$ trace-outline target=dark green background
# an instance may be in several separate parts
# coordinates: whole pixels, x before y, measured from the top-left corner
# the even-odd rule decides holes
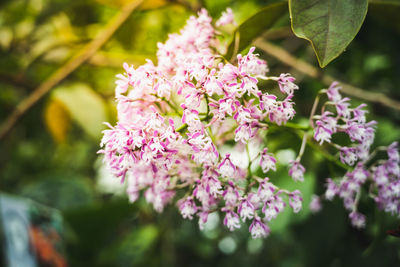
[[[193,12],[181,5],[168,3],[160,6],[161,1],[148,1],[149,9],[136,11],[101,50],[102,58],[83,64],[59,85],[67,89],[77,86],[91,92],[89,100],[81,100],[79,92],[71,96],[83,105],[78,108],[64,104],[65,114],[58,117],[46,115],[48,104],[57,99],[57,93],[51,93],[38,102],[0,143],[0,191],[27,197],[60,210],[65,220],[65,240],[69,266],[400,266],[400,239],[389,236],[384,232],[398,227],[400,220],[377,210],[371,199],[362,199],[360,208],[367,216],[367,229],[359,231],[350,227],[343,205],[339,200],[324,204],[324,209],[318,214],[312,214],[305,208],[302,214],[295,216],[290,212],[280,215],[272,227],[272,234],[265,240],[252,240],[245,225],[238,231],[231,233],[223,226],[220,219],[217,227],[204,232],[199,231],[197,222],[182,219],[175,206],[171,205],[161,214],[156,214],[143,200],[131,205],[126,197],[101,190],[97,185],[98,169],[101,164],[97,153],[101,136],[96,130],[102,121],[79,121],[81,114],[96,112],[100,120],[115,121],[115,108],[113,102],[114,78],[117,73],[123,72],[122,63],[126,61],[137,66],[143,63],[145,58],[155,59],[157,42],[166,40],[168,33],[178,31]],[[2,0],[0,4],[0,122],[4,121],[16,105],[92,38],[117,13],[122,1],[92,0],[73,1],[67,0]],[[360,32],[344,53],[325,68],[324,72],[363,89],[379,92],[400,100],[400,7],[394,6],[370,5],[370,10]],[[339,171],[316,154],[307,149],[304,160],[308,172],[305,185],[293,184],[287,175],[287,169],[283,165],[271,178],[274,182],[292,187],[301,186],[307,201],[313,192],[322,194],[324,178]],[[268,62],[272,76],[288,71],[297,77],[300,88],[295,97],[298,121],[307,117],[316,94],[323,86],[320,81],[309,78],[286,66],[267,55],[262,55]],[[386,145],[400,138],[400,112],[375,104],[370,104],[368,117],[379,122],[375,146]],[[215,18],[228,6],[234,10],[237,20],[241,22],[271,1],[218,1],[208,0],[203,3]],[[308,42],[289,35],[273,41],[299,57],[317,66],[316,58]],[[291,149],[298,151],[300,141],[288,130],[278,130],[268,135],[268,145],[272,150]],[[49,130],[49,124],[65,130],[57,140]],[[289,16],[281,26],[289,26]],[[88,109],[90,102],[98,109]],[[355,99],[354,105],[363,102]]]

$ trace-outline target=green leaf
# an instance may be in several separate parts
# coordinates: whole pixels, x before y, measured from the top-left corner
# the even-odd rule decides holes
[[[234,37],[228,47],[227,52],[225,57],[229,60],[235,52],[239,52],[246,48],[254,39],[260,36],[264,32],[274,25],[287,11],[287,2],[280,2],[278,3],[271,4],[265,7],[255,14],[240,24],[233,34]],[[236,40],[239,40],[238,44]]]
[[[104,127],[103,122],[107,121],[106,105],[103,99],[86,84],[79,83],[75,83],[68,86],[64,86],[56,88],[53,93],[53,97],[63,103],[68,111],[71,117],[82,127],[85,132],[94,138],[98,138],[101,136],[101,132]]]
[[[368,0],[354,0],[350,1],[344,0],[289,0],[289,8],[293,31],[296,36],[310,41],[317,56],[320,67],[324,67],[330,62],[341,54],[354,38],[360,29],[366,15],[368,7]]]

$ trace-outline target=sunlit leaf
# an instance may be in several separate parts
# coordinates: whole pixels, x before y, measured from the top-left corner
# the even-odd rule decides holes
[[[1,35],[0,42],[0,48],[3,48],[4,50],[8,49],[10,45],[13,38],[13,33],[11,29],[11,28],[2,26],[4,27],[0,27],[0,37]]]
[[[83,129],[86,133],[95,138],[99,138],[101,135],[101,131],[104,127],[103,122],[109,120],[107,119],[106,106],[104,100],[86,84],[78,83],[60,87],[54,90],[53,94],[54,98],[62,102],[65,106],[71,116]]]
[[[266,31],[271,27],[286,13],[287,9],[287,3],[285,2],[278,3],[272,4],[265,7],[238,26],[233,35],[234,37],[227,49],[226,58],[229,59],[231,58],[234,52],[239,52],[246,48],[251,42],[261,34]]]
[[[296,36],[303,38],[311,42],[321,67],[325,67],[330,62],[341,54],[354,38],[360,29],[366,16],[368,5],[368,0],[356,0],[352,1],[342,0],[321,0],[317,1],[311,0],[289,0],[289,7],[292,24],[292,28]]]
[[[51,99],[49,103],[46,106],[44,112],[44,116],[47,128],[55,141],[59,143],[65,141],[70,123],[70,117],[66,109],[66,108],[62,102],[56,99]]]

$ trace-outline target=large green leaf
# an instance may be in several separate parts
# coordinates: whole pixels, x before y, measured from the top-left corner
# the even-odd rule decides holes
[[[341,54],[354,38],[358,32],[365,18],[367,12],[368,4],[368,0],[289,0],[289,8],[293,31],[298,37],[306,39],[310,41],[317,56],[320,66],[324,67],[330,62]]]
[[[286,13],[287,9],[287,2],[281,2],[268,5],[252,16],[239,25],[237,29],[235,30],[233,35],[234,37],[227,49],[226,58],[229,59],[231,58],[234,52],[239,52],[246,48],[251,42],[261,34],[267,30],[272,26]],[[237,44],[237,40],[239,41]]]

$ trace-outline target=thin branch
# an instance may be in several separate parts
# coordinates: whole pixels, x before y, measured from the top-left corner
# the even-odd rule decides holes
[[[110,21],[102,32],[100,32],[96,38],[82,48],[76,55],[67,62],[38,87],[26,98],[19,103],[13,113],[12,112],[2,124],[0,128],[0,140],[4,138],[10,131],[20,118],[25,113],[56,85],[67,77],[71,73],[92,56],[107,42],[116,31],[127,19],[136,8],[141,4],[143,0],[136,0],[125,5],[117,15],[112,19]]]
[[[309,123],[312,128],[314,128],[314,125],[313,118],[315,114],[316,110],[317,107],[319,102],[320,95],[319,93],[316,97],[314,102],[312,108],[309,118]]]
[[[313,78],[321,79],[323,83],[329,86],[332,82],[337,81],[341,84],[343,93],[369,102],[378,103],[385,106],[396,110],[400,110],[400,102],[396,100],[393,100],[380,93],[366,91],[362,89],[358,88],[346,83],[340,81],[329,75],[323,74],[319,69],[304,61],[295,57],[289,53],[285,50],[271,43],[260,38],[255,40],[254,44],[261,49],[270,55],[276,58],[282,62],[292,67],[298,71]]]
[[[303,132],[303,136],[300,150],[298,155],[296,159],[296,161],[300,162],[301,159],[305,151],[306,143],[307,143],[307,139],[308,137],[307,132]]]

